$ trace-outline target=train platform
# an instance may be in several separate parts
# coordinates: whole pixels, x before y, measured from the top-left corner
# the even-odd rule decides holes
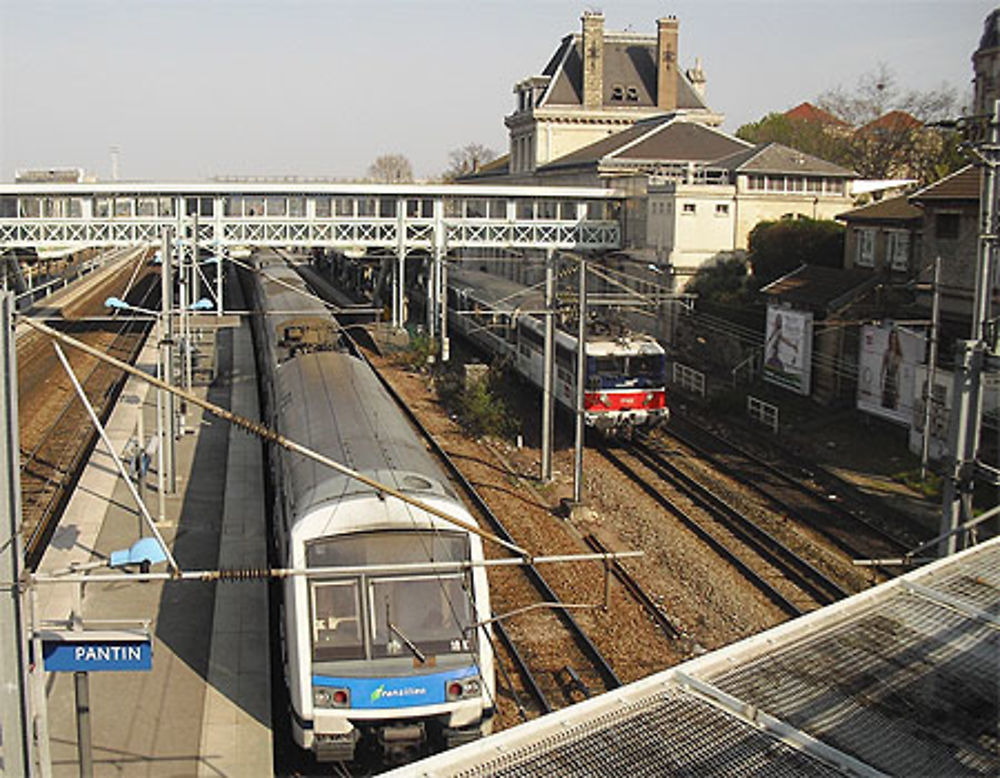
[[[43,627],[66,625],[74,609],[80,608],[84,624],[107,628],[110,620],[147,621],[152,638],[152,670],[89,673],[91,740],[95,776],[263,776],[272,774],[269,624],[266,583],[138,582],[123,573],[121,583],[88,583],[82,590],[69,583],[39,583],[36,588],[35,619]],[[176,441],[177,489],[165,499],[165,517],[157,525],[183,570],[267,567],[262,442],[195,407],[187,408],[186,432]],[[46,573],[104,560],[149,533],[130,494],[103,445],[99,441],[37,572]],[[201,346],[214,368],[214,378],[193,389],[212,402],[249,417],[259,418],[252,342],[248,323],[233,327],[205,328]],[[73,673],[45,673],[47,724],[52,776],[79,776]],[[156,390],[136,377],[130,377],[106,426],[117,456],[126,455],[142,428],[148,440],[156,431]],[[159,513],[154,470],[145,479],[145,501],[154,518]],[[148,372],[155,370],[156,350],[151,338],[140,356],[139,367]]]
[[[1000,538],[996,538],[822,609],[644,679],[481,740],[410,765],[386,775],[411,777],[576,775],[943,776],[1000,774],[1000,630]]]

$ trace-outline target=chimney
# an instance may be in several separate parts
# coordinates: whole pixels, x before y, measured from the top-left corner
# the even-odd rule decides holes
[[[664,111],[674,111],[677,107],[678,60],[678,20],[673,16],[657,19],[657,106]]]
[[[585,109],[597,110],[603,106],[603,87],[604,17],[601,12],[585,11],[581,18],[583,33],[582,37],[583,59],[583,105]]]

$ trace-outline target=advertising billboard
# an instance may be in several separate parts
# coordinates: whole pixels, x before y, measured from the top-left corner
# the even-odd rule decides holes
[[[857,405],[860,410],[909,426],[913,418],[915,389],[915,366],[923,362],[926,340],[924,334],[886,322],[879,325],[866,325],[862,327],[859,352]]]
[[[764,352],[763,376],[766,381],[787,388],[804,395],[810,394],[812,333],[813,329],[812,313],[769,305],[767,312],[767,325]]]

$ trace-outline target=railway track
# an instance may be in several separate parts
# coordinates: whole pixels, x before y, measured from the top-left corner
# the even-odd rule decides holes
[[[820,584],[819,578],[805,572],[806,568],[792,551],[782,550],[781,544],[767,542],[749,528],[750,522],[736,511],[723,509],[719,504],[671,472],[658,455],[639,446],[631,446],[616,453],[605,446],[601,452],[619,471],[702,540],[720,557],[727,562],[774,605],[789,616],[796,617],[837,599],[835,584]]]
[[[519,574],[508,570],[497,570],[490,580],[511,575],[525,579],[533,591],[528,591],[522,583],[519,593],[509,598],[496,596],[497,588],[491,586],[493,603],[504,613],[520,611],[507,625],[502,621],[494,622],[495,632],[503,645],[521,683],[519,690],[513,682],[509,691],[516,702],[522,718],[527,718],[530,713],[541,714],[622,685],[614,669],[534,564],[518,566]],[[429,446],[464,492],[481,520],[498,536],[510,543],[517,543],[475,488],[378,370],[372,366],[380,380],[428,442]],[[545,656],[519,646],[518,633],[545,634],[548,649]],[[552,607],[536,608],[539,599]],[[522,694],[531,701],[526,704]]]
[[[20,427],[22,518],[26,565],[33,570],[39,563],[64,507],[98,436],[46,337],[30,336],[18,340],[19,423]],[[141,268],[142,255],[134,263],[129,263],[89,291],[73,307],[73,317],[60,320],[54,326],[121,359],[134,363],[149,328],[149,323],[108,319],[102,302],[110,294],[121,295],[122,288],[128,288],[127,301],[148,308],[159,295],[155,275]],[[124,383],[124,374],[81,352],[66,355],[101,420],[106,420]],[[101,317],[103,321],[87,321],[91,317]]]
[[[831,499],[828,492],[821,493],[804,482],[773,464],[689,420],[674,419],[665,432],[717,469],[752,490],[776,508],[806,526],[852,558],[883,558],[900,556],[923,539],[915,535],[905,537],[858,510],[848,508],[839,499]],[[878,568],[878,572],[886,578],[894,576],[894,571]]]

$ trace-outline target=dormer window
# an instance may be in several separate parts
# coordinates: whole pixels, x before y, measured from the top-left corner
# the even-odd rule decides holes
[[[616,102],[620,102],[624,100],[625,92],[624,87],[620,85],[613,85],[611,89],[611,100]]]
[[[626,100],[630,102],[638,102],[639,98],[638,89],[634,86],[629,86],[626,90]]]

